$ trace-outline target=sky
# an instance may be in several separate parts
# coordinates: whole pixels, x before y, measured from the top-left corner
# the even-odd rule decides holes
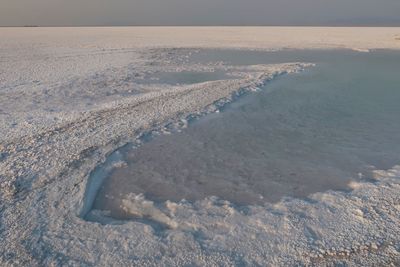
[[[49,26],[124,26],[147,25],[169,26],[174,25],[199,26],[257,26],[280,25],[285,26],[289,25],[296,26],[400,26],[400,0],[0,0],[0,26],[22,26],[26,25]]]

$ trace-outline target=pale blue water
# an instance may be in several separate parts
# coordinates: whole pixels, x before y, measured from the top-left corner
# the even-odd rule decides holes
[[[302,73],[282,77],[270,83],[260,92],[252,93],[225,107],[221,113],[213,114],[194,122],[180,133],[160,136],[138,148],[122,153],[128,165],[112,171],[99,191],[93,206],[94,209],[111,210],[111,216],[121,218],[127,216],[120,208],[121,199],[128,193],[143,193],[147,199],[160,203],[166,200],[179,201],[183,199],[194,201],[213,195],[239,205],[262,204],[266,202],[275,202],[286,196],[305,197],[312,193],[330,190],[349,190],[348,183],[353,180],[368,180],[372,178],[371,170],[389,168],[400,162],[400,53],[391,51],[376,51],[372,53],[361,53],[346,51],[287,51],[274,53],[241,51],[200,51],[192,60],[201,61],[220,60],[235,64],[263,64],[294,61],[315,62],[318,66]]]

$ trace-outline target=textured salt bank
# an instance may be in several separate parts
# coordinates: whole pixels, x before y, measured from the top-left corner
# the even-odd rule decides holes
[[[223,200],[209,197],[195,204],[184,202],[166,202],[168,221],[162,215],[167,231],[145,221],[133,221],[122,223],[112,220],[106,225],[84,221],[81,217],[91,174],[112,152],[147,132],[193,113],[202,113],[214,106],[215,99],[227,98],[235,90],[255,88],[259,81],[270,78],[276,74],[300,70],[307,66],[303,64],[251,66],[252,72],[262,75],[245,76],[246,70],[231,69],[223,71],[243,73],[238,79],[180,86],[136,84],[137,79],[156,73],[188,71],[209,72],[217,67],[224,68],[219,62],[192,63],[185,60],[196,50],[175,48],[200,47],[268,49],[301,48],[399,49],[400,43],[396,39],[398,28],[107,28],[35,28],[30,29],[2,28],[0,34],[0,207],[0,266],[44,266],[49,265],[94,266],[127,265],[149,266],[194,265],[279,265],[396,265],[399,258],[399,167],[375,172],[377,183],[360,182],[352,183],[353,192],[328,192],[312,195],[309,200],[285,199],[274,205],[256,206],[240,209]],[[146,214],[158,214],[159,207],[138,196],[131,195],[125,198],[125,205],[130,211],[137,212],[137,204],[146,203]]]

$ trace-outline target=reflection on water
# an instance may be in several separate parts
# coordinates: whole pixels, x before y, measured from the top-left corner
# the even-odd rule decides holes
[[[93,209],[110,210],[113,217],[122,218],[128,217],[121,208],[121,200],[129,193],[143,193],[147,199],[159,202],[168,200],[177,201],[183,199],[194,201],[210,196],[217,196],[238,205],[259,204],[279,201],[283,196],[305,197],[312,193],[328,190],[345,190],[350,180],[369,179],[371,169],[386,169],[400,162],[400,78],[398,74],[400,67],[400,53],[383,51],[368,54],[344,51],[328,52],[282,52],[278,54],[261,52],[215,51],[214,60],[227,60],[223,55],[228,54],[232,63],[269,63],[268,56],[273,63],[282,62],[302,60],[319,64],[314,69],[298,74],[285,76],[269,84],[260,92],[248,95],[225,108],[223,112],[210,115],[193,123],[180,133],[160,136],[138,148],[125,153],[124,157],[128,164],[113,170],[97,194]],[[263,58],[268,61],[259,62]]]

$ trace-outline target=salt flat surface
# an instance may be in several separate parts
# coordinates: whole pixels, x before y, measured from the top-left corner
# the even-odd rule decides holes
[[[371,49],[399,49],[400,27],[271,27],[131,27],[61,28],[53,27],[51,28],[1,28],[0,31],[2,35],[1,46],[11,48],[16,53],[21,52],[25,46],[33,44],[37,45],[41,48],[47,48],[41,52],[52,52],[51,46],[56,47],[62,46],[72,53],[84,50],[89,51],[97,50],[103,54],[110,53],[118,54],[128,52],[124,49],[134,48],[163,47],[206,47],[255,48],[274,49],[291,48],[298,49],[345,48],[362,50]]]
[[[184,202],[168,202],[166,213],[139,195],[131,195],[125,198],[124,205],[129,212],[153,217],[167,225],[169,229],[160,229],[143,221],[97,223],[83,220],[90,174],[113,153],[118,160],[116,149],[141,137],[143,133],[162,128],[167,124],[178,123],[193,114],[206,114],[216,110],[216,103],[222,104],[233,99],[237,92],[252,91],[282,74],[294,73],[313,67],[308,62],[275,64],[267,62],[249,66],[242,66],[221,62],[190,62],[189,58],[200,47],[225,47],[276,50],[287,48],[311,49],[346,48],[363,51],[383,48],[400,49],[399,28],[99,28],[0,28],[0,238],[0,264],[5,266],[82,265],[94,266],[127,265],[180,265],[302,265],[311,264],[386,265],[399,263],[399,167],[394,167],[388,170],[374,170],[375,183],[357,182],[351,184],[352,192],[326,192],[313,195],[307,200],[287,198],[275,204],[238,209],[226,200],[210,197],[193,204]],[[231,73],[233,78],[181,85],[137,82],[143,78],[161,73],[182,71],[206,73],[216,71]]]

